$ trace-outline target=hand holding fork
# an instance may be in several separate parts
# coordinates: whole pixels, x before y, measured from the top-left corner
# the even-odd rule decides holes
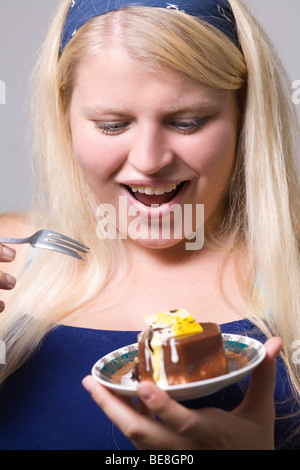
[[[1,245],[2,243],[17,244],[29,243],[34,247],[57,251],[64,254],[74,257],[80,260],[85,260],[78,252],[87,254],[89,252],[89,248],[83,244],[78,242],[75,240],[58,233],[46,230],[40,230],[31,236],[26,238],[12,238],[0,237],[0,262],[10,262],[14,260],[16,254],[15,250],[9,247]],[[15,286],[16,280],[11,275],[0,272],[0,288],[7,290],[11,290]],[[0,312],[4,310],[5,306],[4,302],[0,300]]]

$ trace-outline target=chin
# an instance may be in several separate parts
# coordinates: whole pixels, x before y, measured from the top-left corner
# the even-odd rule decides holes
[[[142,235],[138,238],[131,238],[129,235],[127,239],[134,243],[145,248],[155,250],[162,250],[174,247],[175,246],[182,244],[184,240],[180,239],[166,239],[160,238],[156,239],[152,238],[148,238],[144,237],[144,239]]]

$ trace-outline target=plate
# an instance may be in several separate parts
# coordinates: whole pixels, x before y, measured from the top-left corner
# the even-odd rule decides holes
[[[210,379],[184,384],[161,387],[168,392],[173,399],[178,400],[186,400],[198,398],[212,394],[242,379],[252,372],[262,361],[266,354],[265,346],[257,340],[244,336],[229,334],[222,334],[224,346],[228,361],[229,372],[224,375]],[[97,361],[92,368],[92,375],[98,382],[110,389],[115,393],[127,396],[136,397],[138,382],[132,378],[132,371],[134,367],[134,359],[138,353],[138,344],[136,343],[119,349],[108,354]]]

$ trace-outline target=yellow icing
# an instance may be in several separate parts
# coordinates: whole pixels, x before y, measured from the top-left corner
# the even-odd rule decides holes
[[[159,313],[146,316],[145,319],[148,325],[152,326],[154,328],[170,328],[169,332],[168,337],[179,336],[183,335],[196,333],[203,332],[203,328],[200,324],[196,322],[189,312],[185,309],[179,309],[174,312],[164,311]]]

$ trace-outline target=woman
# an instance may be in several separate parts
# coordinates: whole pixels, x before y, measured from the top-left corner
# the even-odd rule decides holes
[[[143,318],[146,313],[183,307],[188,308],[197,320],[218,322],[224,330],[266,339],[263,335],[282,337],[285,366],[280,362],[275,398],[290,402],[284,409],[278,404],[276,415],[296,411],[299,386],[298,369],[292,358],[292,343],[298,338],[299,268],[298,180],[295,172],[298,133],[296,118],[284,85],[283,71],[268,40],[240,1],[202,1],[165,9],[165,4],[144,2],[141,7],[76,0],[64,1],[49,30],[36,72],[34,110],[35,137],[36,205],[29,218],[3,217],[2,231],[18,237],[39,227],[52,228],[87,243],[92,251],[84,264],[59,255],[39,252],[32,258],[22,246],[10,271],[18,279],[15,287],[5,293],[6,307],[1,317],[0,330],[7,352],[7,362],[1,369],[2,392],[0,444],[2,448],[133,448],[127,438],[119,435],[109,421],[79,389],[80,380],[100,356],[136,340],[136,333],[144,327]],[[239,384],[207,399],[179,406],[151,384],[141,384],[141,397],[148,406],[145,416],[86,379],[83,383],[110,417],[138,448],[178,448],[273,448],[275,359],[281,347],[281,340],[274,338],[267,343],[267,358],[254,374],[245,400]],[[149,237],[149,227],[164,221],[176,202],[180,209],[204,204],[205,243],[202,249],[187,250],[187,238],[201,230],[201,222],[193,216],[189,232],[178,237],[176,216],[169,216],[169,237],[163,237],[159,227]],[[297,439],[284,442],[297,425],[297,419],[276,425],[276,446],[297,447]],[[133,231],[129,229],[135,221],[137,207],[141,216]],[[167,425],[151,419],[154,411]],[[7,279],[3,277],[2,287],[10,288]],[[107,215],[107,207],[113,207],[116,213]],[[14,254],[10,253],[1,259],[8,262]]]

